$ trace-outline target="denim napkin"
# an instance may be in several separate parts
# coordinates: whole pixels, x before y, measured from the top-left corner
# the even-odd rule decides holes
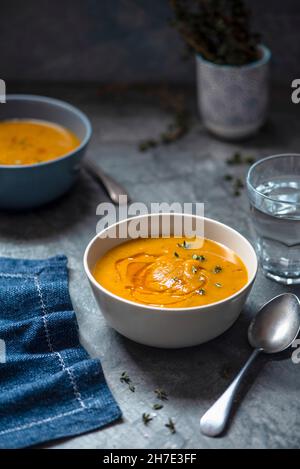
[[[0,258],[0,448],[20,448],[54,439],[78,434],[99,428],[119,418],[121,413],[106,383],[99,360],[90,358],[79,342],[78,329],[68,290],[67,258],[62,255],[44,260],[27,260]]]

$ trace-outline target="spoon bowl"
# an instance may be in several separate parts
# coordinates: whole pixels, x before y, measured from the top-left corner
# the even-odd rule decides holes
[[[268,354],[281,352],[289,347],[298,335],[300,328],[300,303],[298,297],[291,293],[284,293],[272,299],[263,306],[252,321],[248,330],[248,338],[249,342],[254,349],[258,349]]]

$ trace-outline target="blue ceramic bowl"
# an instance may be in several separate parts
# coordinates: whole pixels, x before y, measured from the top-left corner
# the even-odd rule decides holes
[[[65,193],[73,184],[79,172],[81,160],[87,147],[92,132],[91,125],[87,117],[80,110],[65,102],[55,99],[41,96],[25,95],[8,95],[6,103],[0,105],[0,120],[13,119],[38,119],[52,122],[62,125],[76,134],[80,140],[80,145],[71,152],[56,159],[37,164],[25,165],[0,165],[0,209],[17,210],[31,209],[51,201]]]

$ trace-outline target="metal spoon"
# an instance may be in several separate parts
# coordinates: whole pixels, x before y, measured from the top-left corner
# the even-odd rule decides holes
[[[118,183],[113,179],[105,173],[96,165],[93,162],[85,160],[84,165],[85,169],[98,181],[103,185],[112,202],[116,204],[129,203],[130,201],[129,195],[122,185]],[[127,195],[126,203],[124,198],[119,199],[119,195]]]
[[[285,293],[274,298],[263,306],[252,321],[248,330],[248,339],[250,344],[254,349],[252,354],[232,383],[216,402],[203,416],[200,421],[200,426],[201,432],[205,435],[213,437],[222,433],[226,426],[235,396],[244,375],[254,360],[261,351],[269,354],[280,352],[288,348],[296,338],[300,329],[300,302],[296,295],[289,293]]]

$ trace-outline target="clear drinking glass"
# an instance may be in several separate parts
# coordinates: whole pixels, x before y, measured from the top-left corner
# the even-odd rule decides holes
[[[247,187],[253,224],[256,235],[256,247],[262,268],[266,276],[276,281],[287,285],[300,284],[300,154],[282,154],[268,157],[257,162],[250,168],[247,178]]]

